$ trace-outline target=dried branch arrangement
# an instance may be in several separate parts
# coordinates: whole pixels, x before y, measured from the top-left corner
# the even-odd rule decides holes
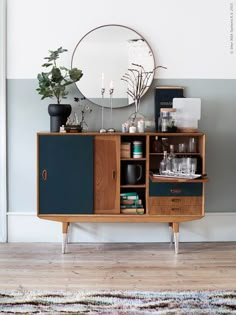
[[[166,67],[160,66],[155,67],[152,71],[145,71],[144,67],[143,66],[138,64],[133,63],[131,64],[133,67],[128,69],[128,73],[127,71],[122,77],[121,80],[126,81],[128,84],[127,90],[127,94],[132,98],[136,106],[137,107],[141,98],[144,94],[146,90],[150,85],[150,79],[151,77],[154,73],[157,68],[162,68],[167,69]],[[136,108],[136,111],[138,111],[138,108]]]

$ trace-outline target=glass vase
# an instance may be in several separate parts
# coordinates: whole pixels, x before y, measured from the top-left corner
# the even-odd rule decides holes
[[[136,132],[141,133],[145,131],[145,116],[141,113],[139,111],[140,100],[135,100],[134,105],[135,103],[135,112],[130,115],[128,119],[129,128],[129,132]]]

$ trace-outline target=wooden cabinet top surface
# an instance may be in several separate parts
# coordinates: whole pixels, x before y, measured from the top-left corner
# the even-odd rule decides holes
[[[196,136],[197,137],[202,136],[205,134],[202,132],[190,132],[192,133],[184,132],[167,133],[159,132],[154,132],[134,133],[124,133],[120,132],[108,133],[90,132],[72,133],[46,132],[39,132],[36,134],[41,135],[48,135],[67,136],[84,136],[88,135],[99,136],[97,135],[106,136],[112,136],[116,135],[123,136],[160,136],[164,137],[173,136],[185,136],[187,137],[192,136],[192,137]]]

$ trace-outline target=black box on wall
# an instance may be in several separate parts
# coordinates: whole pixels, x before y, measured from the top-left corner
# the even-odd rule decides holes
[[[160,108],[172,108],[173,106],[173,98],[183,98],[184,96],[184,87],[180,86],[157,86],[155,90],[155,121],[156,131],[158,131],[158,120],[160,116]]]

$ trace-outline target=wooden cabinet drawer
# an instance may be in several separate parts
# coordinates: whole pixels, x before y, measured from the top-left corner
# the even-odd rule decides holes
[[[151,197],[149,198],[150,206],[164,206],[168,205],[171,206],[175,206],[194,205],[202,205],[202,197],[198,197],[194,196],[190,197],[181,197],[175,196],[177,197]]]
[[[202,194],[202,183],[162,183],[152,182],[150,179],[149,186],[149,195],[152,196],[201,196]]]
[[[192,197],[150,197],[149,200],[149,213],[152,215],[201,215],[202,213],[202,197],[198,197],[194,196]]]
[[[151,206],[149,209],[150,216],[151,215],[193,215],[202,215],[202,207],[200,206],[187,205],[185,206]]]

